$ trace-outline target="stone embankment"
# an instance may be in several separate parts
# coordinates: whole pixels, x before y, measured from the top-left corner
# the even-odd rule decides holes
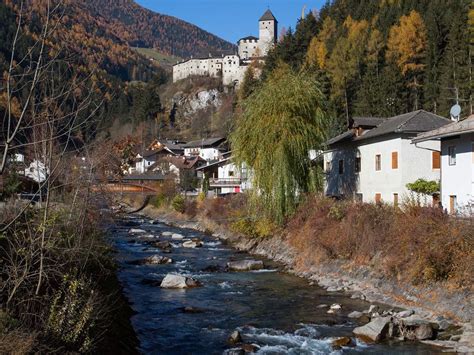
[[[468,292],[449,292],[439,285],[424,288],[406,284],[382,277],[371,268],[351,265],[338,261],[325,262],[320,265],[306,265],[304,260],[299,260],[298,256],[283,235],[264,239],[258,239],[235,235],[209,220],[190,221],[184,216],[173,214],[164,215],[148,207],[143,213],[147,216],[158,219],[160,222],[184,228],[190,228],[211,233],[217,238],[227,242],[237,249],[277,261],[285,265],[287,271],[308,279],[310,284],[317,284],[330,292],[348,293],[352,298],[359,298],[373,303],[370,309],[360,314],[352,314],[353,318],[363,319],[367,324],[353,330],[356,336],[367,341],[378,341],[386,339],[417,340],[463,353],[474,353],[474,300]],[[378,308],[377,304],[385,304],[384,310]],[[395,312],[394,308],[406,310]]]

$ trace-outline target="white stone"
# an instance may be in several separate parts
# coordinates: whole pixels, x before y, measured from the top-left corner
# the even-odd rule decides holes
[[[384,339],[388,330],[388,326],[391,321],[391,317],[380,317],[373,320],[369,323],[363,326],[355,328],[353,331],[354,334],[359,337],[363,340],[369,340],[375,342],[379,341]]]
[[[233,271],[243,271],[258,270],[263,269],[264,265],[262,261],[258,260],[242,260],[238,261],[228,262],[227,265],[228,268]]]
[[[183,242],[183,247],[188,248],[195,248],[202,247],[203,243],[201,241],[197,241],[189,240],[191,241],[187,241]]]
[[[176,233],[175,233],[173,234],[172,234],[171,238],[174,240],[180,240],[184,239],[184,236],[180,234]]]
[[[198,281],[188,277],[182,275],[174,274],[167,274],[163,280],[162,281],[160,287],[165,288],[174,288],[181,289],[200,286]]]
[[[146,231],[142,229],[137,229],[133,228],[131,229],[130,229],[128,233],[131,234],[142,234],[147,233]]]

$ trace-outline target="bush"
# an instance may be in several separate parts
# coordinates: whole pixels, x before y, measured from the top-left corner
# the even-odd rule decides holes
[[[176,195],[172,200],[171,204],[173,209],[178,212],[181,213],[185,213],[185,198],[181,195]]]
[[[314,263],[329,259],[338,259],[370,266],[382,274],[394,278],[403,279],[414,284],[426,284],[432,282],[447,282],[454,287],[471,288],[474,271],[472,267],[474,260],[474,249],[472,241],[474,226],[472,222],[453,219],[445,215],[440,209],[415,206],[403,210],[387,205],[362,204],[332,201],[321,197],[314,197],[308,199],[289,222],[285,230],[289,237],[290,244],[296,249],[301,260],[308,260]]]

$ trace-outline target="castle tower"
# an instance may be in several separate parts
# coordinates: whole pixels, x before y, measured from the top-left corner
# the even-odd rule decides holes
[[[277,42],[278,30],[278,21],[269,9],[268,9],[258,21],[259,25],[260,41],[263,45],[265,43],[267,46],[275,44]],[[266,56],[266,52],[261,54]]]

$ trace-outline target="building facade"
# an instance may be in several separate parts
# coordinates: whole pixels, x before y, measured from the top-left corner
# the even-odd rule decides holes
[[[428,140],[422,147],[412,144],[412,139],[419,133],[443,126],[450,122],[444,118],[421,110],[387,119],[365,118],[360,119],[361,123],[356,120],[349,131],[328,141],[328,149],[324,152],[325,190],[326,195],[341,198],[349,198],[363,202],[374,203],[385,202],[397,205],[411,195],[406,185],[420,179],[440,181],[440,142]],[[430,199],[427,204],[434,203]]]
[[[223,85],[228,86],[239,86],[243,79],[248,66],[255,61],[260,61],[267,56],[269,50],[273,47],[277,40],[278,26],[278,22],[269,9],[259,20],[259,38],[251,36],[245,37],[238,41],[238,54],[222,55],[220,57],[212,56],[210,53],[208,57],[196,58],[191,58],[173,66],[173,83],[192,76],[208,76],[218,78],[222,78]]]
[[[474,205],[474,115],[462,121],[452,123],[446,126],[420,135],[412,141],[419,146],[424,146],[427,141],[435,140],[441,143],[441,201],[444,209],[451,214],[469,215],[472,216]]]

